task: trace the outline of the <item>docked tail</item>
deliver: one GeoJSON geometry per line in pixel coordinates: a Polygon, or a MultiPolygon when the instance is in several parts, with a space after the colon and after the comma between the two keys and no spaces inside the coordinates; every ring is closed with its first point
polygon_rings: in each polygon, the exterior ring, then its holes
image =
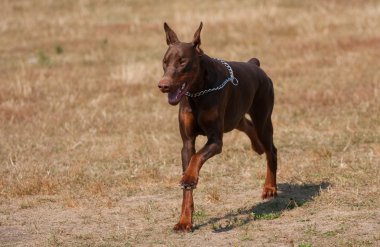
{"type": "Polygon", "coordinates": [[[252,63],[258,66],[259,67],[260,67],[260,63],[259,59],[255,58],[252,58],[247,62],[252,63]]]}

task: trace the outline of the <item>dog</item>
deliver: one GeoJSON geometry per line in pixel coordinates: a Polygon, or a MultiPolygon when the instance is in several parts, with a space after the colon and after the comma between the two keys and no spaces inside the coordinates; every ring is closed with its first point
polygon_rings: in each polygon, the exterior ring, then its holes
{"type": "Polygon", "coordinates": [[[164,26],[168,48],[163,59],[163,65],[164,75],[157,85],[161,92],[168,94],[168,104],[173,105],[179,104],[179,129],[183,144],[181,153],[183,174],[180,182],[183,192],[182,210],[179,222],[174,226],[174,230],[186,232],[193,230],[193,214],[194,210],[193,191],[198,183],[199,173],[202,166],[207,160],[217,154],[221,153],[223,144],[223,134],[236,129],[247,134],[251,142],[252,149],[260,155],[265,153],[267,161],[267,171],[262,193],[263,199],[277,196],[276,174],[277,170],[277,150],[273,142],[273,129],[271,117],[274,103],[274,90],[272,81],[260,67],[260,63],[257,58],[253,58],[246,62],[225,61],[212,58],[205,54],[200,47],[201,43],[200,34],[203,26],[202,21],[195,33],[192,42],[186,43],[179,40],[176,34],[165,21],[164,26]],[[207,135],[207,143],[199,150],[195,151],[195,140],[198,135],[207,135]],[[246,117],[246,113],[250,118],[246,117]]]}

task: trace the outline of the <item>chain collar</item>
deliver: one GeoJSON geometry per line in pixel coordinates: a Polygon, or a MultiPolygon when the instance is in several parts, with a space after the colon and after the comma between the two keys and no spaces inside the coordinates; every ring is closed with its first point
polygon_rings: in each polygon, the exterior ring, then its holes
{"type": "Polygon", "coordinates": [[[222,63],[227,69],[229,73],[229,77],[220,85],[214,88],[208,89],[198,92],[194,93],[186,92],[185,96],[191,97],[193,98],[198,97],[211,92],[216,91],[223,89],[228,82],[230,82],[235,86],[239,85],[238,84],[238,79],[235,77],[234,76],[233,71],[231,67],[228,63],[223,60],[216,58],[212,58],[222,63]]]}

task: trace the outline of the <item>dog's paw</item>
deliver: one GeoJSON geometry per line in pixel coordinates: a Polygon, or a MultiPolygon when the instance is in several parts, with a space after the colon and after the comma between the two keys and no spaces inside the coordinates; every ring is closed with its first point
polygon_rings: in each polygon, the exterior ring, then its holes
{"type": "Polygon", "coordinates": [[[179,232],[190,232],[194,229],[193,228],[191,223],[182,223],[181,222],[177,223],[174,227],[173,230],[179,232]]]}
{"type": "Polygon", "coordinates": [[[277,188],[272,186],[264,186],[262,194],[262,199],[266,199],[272,197],[277,197],[277,188]]]}
{"type": "Polygon", "coordinates": [[[195,189],[197,185],[198,181],[198,176],[191,174],[190,175],[186,173],[185,173],[182,178],[180,182],[180,186],[184,189],[195,189]]]}

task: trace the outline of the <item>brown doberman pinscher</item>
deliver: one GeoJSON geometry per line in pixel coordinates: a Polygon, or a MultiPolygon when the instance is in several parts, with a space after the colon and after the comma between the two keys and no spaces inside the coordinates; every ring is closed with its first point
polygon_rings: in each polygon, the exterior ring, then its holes
{"type": "Polygon", "coordinates": [[[196,31],[192,43],[180,42],[176,34],[165,22],[164,27],[166,35],[166,41],[169,47],[163,58],[163,65],[164,75],[157,85],[163,93],[168,93],[168,101],[172,106],[180,103],[179,110],[179,124],[180,132],[183,142],[183,147],[181,152],[183,175],[180,183],[183,189],[183,195],[182,210],[179,222],[173,228],[178,231],[191,231],[193,226],[192,216],[194,211],[193,192],[197,184],[200,170],[205,161],[222,151],[223,140],[223,133],[237,129],[247,134],[251,141],[252,149],[259,154],[266,153],[267,165],[267,172],[262,194],[263,199],[277,196],[276,178],[277,162],[277,151],[273,141],[273,128],[271,118],[274,102],[274,91],[272,81],[260,67],[259,59],[253,58],[246,62],[227,62],[209,57],[200,48],[201,43],[200,34],[202,27],[202,22],[196,31]],[[198,135],[206,135],[209,141],[196,153],[195,146],[195,140],[198,135]],[[245,117],[246,113],[250,116],[251,120],[245,117]]]}

